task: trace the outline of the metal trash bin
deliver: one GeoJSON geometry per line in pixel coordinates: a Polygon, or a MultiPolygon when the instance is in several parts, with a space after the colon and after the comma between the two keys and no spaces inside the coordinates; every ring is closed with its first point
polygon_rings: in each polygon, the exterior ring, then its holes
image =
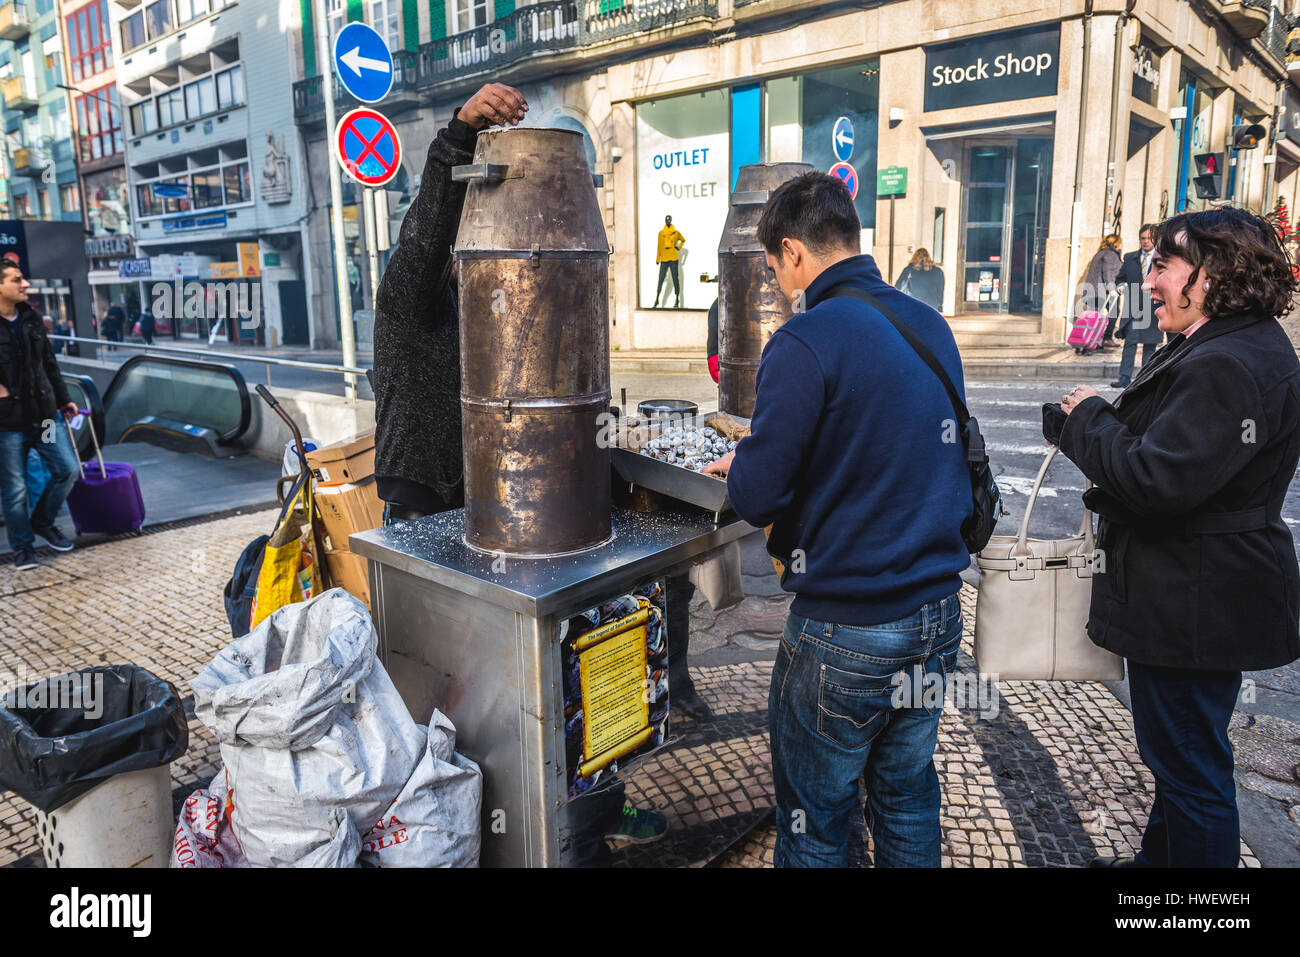
{"type": "Polygon", "coordinates": [[[0,703],[0,787],[11,790],[34,806],[48,867],[167,867],[173,828],[169,764],[188,747],[188,726],[180,696],[172,684],[135,665],[116,665],[91,668],[41,681],[9,692],[0,703]]]}

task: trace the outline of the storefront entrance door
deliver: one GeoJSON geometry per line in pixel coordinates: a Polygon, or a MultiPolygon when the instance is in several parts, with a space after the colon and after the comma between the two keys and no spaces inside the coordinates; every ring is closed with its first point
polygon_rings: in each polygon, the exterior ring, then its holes
{"type": "Polygon", "coordinates": [[[963,272],[958,301],[961,312],[1041,312],[1043,293],[1043,266],[1047,235],[1050,193],[1052,140],[1043,138],[1023,138],[1014,140],[972,142],[967,145],[964,208],[963,272]]]}

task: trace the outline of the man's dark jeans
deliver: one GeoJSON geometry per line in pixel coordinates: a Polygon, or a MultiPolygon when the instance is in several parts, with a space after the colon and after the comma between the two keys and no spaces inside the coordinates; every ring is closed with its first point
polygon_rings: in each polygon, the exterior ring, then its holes
{"type": "Polygon", "coordinates": [[[0,431],[0,498],[9,545],[16,552],[32,547],[35,543],[33,529],[42,530],[52,526],[78,476],[77,460],[66,429],[56,412],[56,417],[43,427],[19,431],[0,431]],[[48,474],[42,493],[36,502],[30,502],[28,496],[28,451],[34,448],[43,461],[48,474]]]}
{"type": "Polygon", "coordinates": [[[1157,867],[1237,867],[1241,851],[1233,756],[1227,731],[1241,684],[1241,672],[1206,671],[1145,665],[1129,660],[1128,673],[1134,728],[1141,757],[1155,777],[1155,797],[1136,864],[1157,867]]]}
{"type": "Polygon", "coordinates": [[[875,845],[875,865],[882,867],[939,867],[941,860],[940,789],[933,757],[948,677],[956,665],[963,623],[956,592],[900,620],[867,627],[851,627],[790,615],[778,649],[769,695],[769,725],[777,810],[776,867],[844,867],[847,862],[848,836],[854,815],[860,812],[858,781],[865,776],[868,793],[867,819],[875,845]]]}
{"type": "MultiPolygon", "coordinates": [[[[1135,371],[1137,349],[1139,344],[1131,327],[1125,340],[1121,360],[1121,364],[1118,376],[1120,381],[1130,382],[1135,371]]],[[[1158,345],[1142,344],[1142,360],[1144,365],[1159,347],[1158,345]]]]}

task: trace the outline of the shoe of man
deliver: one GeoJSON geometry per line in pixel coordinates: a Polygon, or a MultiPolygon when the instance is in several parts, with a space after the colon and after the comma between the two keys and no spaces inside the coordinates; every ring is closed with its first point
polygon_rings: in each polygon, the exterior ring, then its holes
{"type": "Polygon", "coordinates": [[[1109,384],[1113,388],[1127,388],[1132,382],[1128,379],[1119,379],[1109,384]]]}
{"type": "Polygon", "coordinates": [[[74,543],[65,537],[56,526],[51,525],[45,528],[39,528],[33,527],[33,532],[45,540],[56,552],[68,552],[74,549],[74,543]]]}
{"type": "Polygon", "coordinates": [[[619,815],[617,829],[604,835],[606,839],[618,842],[626,842],[638,844],[653,842],[663,837],[668,827],[667,819],[662,815],[650,810],[636,808],[630,805],[624,805],[619,815]]]}
{"type": "Polygon", "coordinates": [[[14,566],[16,570],[29,570],[39,567],[34,550],[30,547],[19,551],[15,554],[14,561],[14,566]]]}
{"type": "Polygon", "coordinates": [[[1124,856],[1122,857],[1104,858],[1098,857],[1091,860],[1088,866],[1091,868],[1140,868],[1144,866],[1132,856],[1124,856]]]}

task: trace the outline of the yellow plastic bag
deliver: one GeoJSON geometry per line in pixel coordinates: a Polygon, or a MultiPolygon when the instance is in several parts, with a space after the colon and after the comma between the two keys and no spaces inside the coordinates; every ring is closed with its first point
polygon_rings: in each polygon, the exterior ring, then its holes
{"type": "Polygon", "coordinates": [[[314,500],[308,481],[273,533],[265,547],[250,620],[250,628],[254,628],[262,621],[283,606],[312,597],[322,591],[313,532],[314,500]]]}

